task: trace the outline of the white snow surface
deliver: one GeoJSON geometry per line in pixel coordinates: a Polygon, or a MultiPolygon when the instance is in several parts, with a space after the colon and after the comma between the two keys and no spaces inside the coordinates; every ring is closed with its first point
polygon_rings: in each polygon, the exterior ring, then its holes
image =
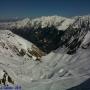
{"type": "Polygon", "coordinates": [[[67,27],[75,21],[76,20],[69,18],[67,18],[59,16],[49,16],[45,17],[47,16],[41,16],[43,17],[33,19],[27,18],[24,19],[20,21],[14,22],[16,23],[11,24],[11,27],[16,27],[17,29],[27,27],[32,28],[30,27],[38,28],[40,26],[43,28],[48,26],[49,27],[53,25],[54,26],[59,30],[66,30],[64,29],[69,28],[67,27]]]}
{"type": "MultiPolygon", "coordinates": [[[[2,78],[3,74],[3,70],[5,70],[13,79],[15,83],[15,85],[21,85],[22,90],[66,90],[74,86],[76,86],[88,79],[90,78],[90,48],[86,49],[83,49],[80,47],[75,54],[71,55],[65,54],[63,48],[61,49],[58,48],[57,50],[51,52],[45,56],[44,55],[41,59],[41,62],[33,60],[34,59],[27,56],[28,55],[23,56],[19,56],[18,57],[17,52],[13,51],[11,47],[14,46],[18,48],[18,50],[23,49],[27,50],[29,47],[31,50],[32,43],[28,41],[21,37],[14,34],[8,30],[0,30],[0,79],[2,78]]],[[[68,19],[63,17],[55,16],[51,16],[53,17],[47,16],[49,17],[43,17],[31,20],[27,18],[22,21],[15,22],[12,26],[17,26],[17,28],[19,28],[27,26],[29,27],[35,25],[36,23],[36,26],[40,24],[41,24],[42,28],[54,24],[59,30],[61,29],[65,30],[69,24],[70,24],[75,20],[71,19],[68,19]],[[61,21],[63,21],[64,22],[60,24],[61,21]],[[58,24],[59,22],[59,26],[58,24]]],[[[90,42],[90,32],[88,32],[85,37],[83,42],[82,45],[88,43],[86,42],[90,42]]]]}
{"type": "MultiPolygon", "coordinates": [[[[56,52],[54,51],[45,56],[42,57],[42,62],[34,61],[32,58],[26,59],[23,57],[16,55],[7,44],[8,49],[4,47],[5,48],[3,48],[0,43],[0,78],[2,78],[3,72],[2,70],[8,71],[6,72],[14,79],[15,83],[16,84],[21,85],[22,89],[23,90],[65,90],[71,87],[78,85],[83,82],[89,78],[90,78],[90,51],[89,49],[85,49],[85,50],[80,48],[75,55],[70,55],[58,52],[58,48],[56,52]]],[[[11,34],[10,38],[9,36],[8,38],[8,33],[12,33],[11,32],[7,30],[0,30],[0,41],[2,41],[6,44],[9,43],[9,44],[17,46],[19,49],[22,48],[27,49],[25,48],[31,47],[31,43],[18,36],[14,34],[11,34]],[[15,36],[12,36],[13,35],[15,36]]],[[[88,36],[89,38],[90,36],[90,35],[88,36]]],[[[84,38],[87,39],[87,37],[84,38]]],[[[87,42],[82,42],[85,43],[87,42]]]]}

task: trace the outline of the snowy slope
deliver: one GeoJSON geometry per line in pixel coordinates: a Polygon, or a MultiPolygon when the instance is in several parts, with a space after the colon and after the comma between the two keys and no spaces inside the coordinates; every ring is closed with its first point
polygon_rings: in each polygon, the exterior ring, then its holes
{"type": "MultiPolygon", "coordinates": [[[[11,85],[21,85],[22,90],[66,90],[79,85],[84,82],[90,78],[90,31],[89,24],[87,28],[88,21],[87,23],[88,16],[81,17],[80,20],[76,21],[77,22],[73,24],[77,18],[76,16],[75,19],[70,19],[62,17],[57,16],[53,16],[51,17],[43,17],[31,20],[27,18],[27,19],[13,23],[11,27],[11,29],[13,25],[16,28],[29,28],[33,27],[38,29],[39,25],[43,28],[49,26],[55,25],[59,30],[64,30],[65,34],[61,37],[62,46],[61,46],[55,50],[54,50],[47,54],[45,53],[29,41],[26,40],[20,36],[17,35],[8,30],[0,30],[0,80],[2,81],[4,75],[11,78],[11,82],[8,78],[5,83],[6,84],[11,85]],[[86,26],[83,26],[83,23],[82,21],[86,22],[84,24],[86,26]],[[72,27],[70,27],[68,26],[72,25],[72,27]],[[72,51],[75,51],[73,54],[72,51]],[[69,27],[69,29],[65,29],[68,28],[69,27]]],[[[2,86],[4,83],[1,83],[2,86]]],[[[86,90],[90,90],[90,88],[86,90]]]]}
{"type": "MultiPolygon", "coordinates": [[[[18,28],[16,29],[25,28],[37,28],[41,27],[42,28],[54,26],[59,30],[65,30],[79,18],[80,18],[82,22],[84,20],[85,21],[90,20],[90,16],[88,15],[84,16],[77,16],[72,18],[68,18],[59,16],[46,16],[48,17],[44,16],[37,18],[34,19],[26,18],[22,20],[14,22],[11,24],[10,25],[11,28],[18,28]]],[[[74,27],[78,27],[76,26],[79,25],[79,23],[76,23],[78,24],[74,27]]]]}
{"type": "MultiPolygon", "coordinates": [[[[88,47],[88,49],[84,49],[80,48],[77,52],[76,54],[70,55],[62,53],[61,53],[57,50],[59,52],[51,52],[51,53],[47,55],[42,57],[42,61],[41,63],[33,60],[33,59],[26,60],[22,57],[15,55],[13,57],[7,56],[9,57],[5,56],[7,55],[3,56],[4,54],[0,56],[0,64],[1,70],[0,70],[2,73],[0,77],[2,78],[3,70],[5,70],[12,79],[13,81],[14,79],[15,84],[22,85],[20,86],[24,89],[22,90],[56,90],[60,89],[61,90],[65,90],[69,88],[77,85],[83,82],[89,78],[90,76],[90,65],[89,67],[90,61],[90,51],[88,47]]],[[[5,53],[8,52],[7,54],[10,55],[10,53],[6,49],[5,53]]],[[[6,31],[2,31],[3,33],[6,31]]],[[[6,35],[5,33],[5,35],[4,38],[6,35]]],[[[17,37],[16,38],[19,40],[17,37]]],[[[0,50],[1,52],[1,48],[0,50]]]]}
{"type": "Polygon", "coordinates": [[[22,21],[18,21],[12,24],[11,25],[12,28],[18,28],[16,29],[23,28],[31,28],[32,27],[36,28],[43,27],[41,28],[54,26],[59,30],[64,30],[71,24],[76,20],[68,18],[57,16],[46,16],[48,17],[43,16],[43,17],[32,19],[32,20],[28,18],[23,19],[22,21]]]}

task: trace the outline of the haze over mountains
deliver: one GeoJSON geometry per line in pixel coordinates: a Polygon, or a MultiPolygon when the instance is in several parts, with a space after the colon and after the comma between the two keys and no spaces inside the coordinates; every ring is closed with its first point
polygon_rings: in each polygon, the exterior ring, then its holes
{"type": "Polygon", "coordinates": [[[0,74],[0,85],[11,85],[9,86],[21,85],[22,90],[90,90],[89,84],[90,80],[90,29],[90,16],[88,15],[86,16],[77,16],[72,18],[68,18],[59,16],[51,16],[45,17],[45,16],[38,18],[33,19],[27,18],[20,20],[17,21],[0,23],[0,74]],[[4,77],[6,74],[6,78],[4,77]]]}

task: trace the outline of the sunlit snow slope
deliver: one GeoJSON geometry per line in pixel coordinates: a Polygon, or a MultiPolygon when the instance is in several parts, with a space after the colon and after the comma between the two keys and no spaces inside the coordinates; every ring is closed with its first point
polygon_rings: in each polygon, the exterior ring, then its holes
{"type": "Polygon", "coordinates": [[[89,83],[90,73],[90,29],[89,16],[77,17],[75,17],[72,19],[56,16],[50,16],[48,17],[43,17],[31,20],[28,18],[21,21],[14,22],[9,26],[9,30],[0,30],[0,86],[5,85],[12,85],[10,86],[20,85],[22,89],[22,90],[90,90],[89,83]],[[88,89],[86,84],[81,87],[84,82],[87,82],[88,85],[88,89]],[[37,38],[38,42],[35,42],[36,38],[37,35],[37,38]],[[51,50],[47,51],[48,50],[51,45],[51,50]],[[33,38],[32,38],[28,35],[32,36],[33,33],[33,38]],[[7,77],[5,79],[4,75],[5,76],[7,77]],[[42,35],[42,37],[40,36],[38,35],[42,35]],[[77,87],[81,88],[77,89],[77,87]],[[34,30],[35,32],[32,31],[34,30]],[[34,33],[37,32],[36,34],[34,33]]]}

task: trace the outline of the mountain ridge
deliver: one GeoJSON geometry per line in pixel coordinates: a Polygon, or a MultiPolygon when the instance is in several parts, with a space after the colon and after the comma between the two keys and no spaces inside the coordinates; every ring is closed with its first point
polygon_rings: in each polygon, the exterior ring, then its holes
{"type": "MultiPolygon", "coordinates": [[[[28,18],[16,22],[6,23],[4,27],[1,23],[1,27],[7,28],[7,30],[3,29],[0,29],[0,84],[1,82],[0,87],[5,86],[5,85],[12,86],[19,85],[24,90],[68,90],[68,89],[72,90],[73,88],[77,89],[76,85],[81,87],[83,83],[84,82],[90,78],[90,20],[90,16],[76,17],[75,16],[74,22],[70,22],[72,21],[71,19],[67,19],[65,23],[63,20],[67,18],[63,18],[62,19],[58,16],[54,16],[52,17],[44,17],[36,19],[31,20],[28,18]],[[44,52],[48,50],[48,53],[44,52]],[[59,18],[61,19],[59,21],[58,17],[59,18]],[[43,50],[40,49],[42,48],[43,50]]],[[[90,87],[89,89],[86,90],[90,90],[90,87]]]]}

